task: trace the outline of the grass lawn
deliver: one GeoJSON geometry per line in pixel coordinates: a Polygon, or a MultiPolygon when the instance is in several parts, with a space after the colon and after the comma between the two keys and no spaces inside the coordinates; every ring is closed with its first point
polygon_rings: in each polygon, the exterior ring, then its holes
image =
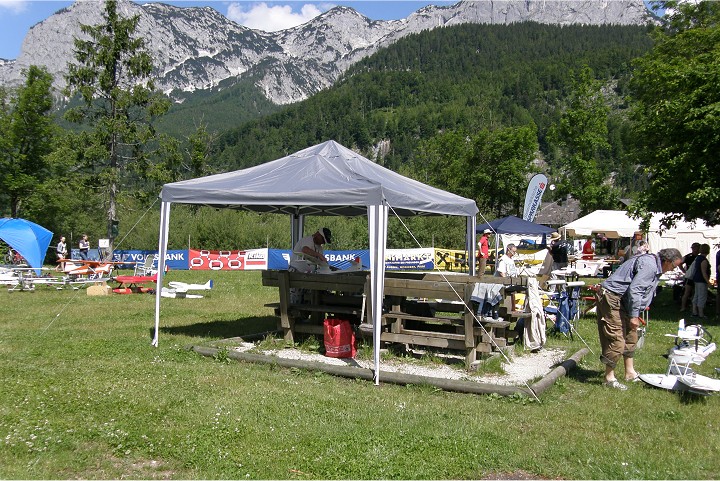
{"type": "MultiPolygon", "coordinates": [[[[262,287],[259,272],[205,272],[171,271],[166,279],[201,283],[212,277],[216,286],[202,299],[163,299],[159,348],[150,345],[154,320],[154,295],[87,296],[85,292],[40,287],[34,292],[0,293],[0,479],[76,479],[423,479],[517,477],[590,479],[711,479],[720,477],[720,398],[684,396],[634,383],[626,393],[604,388],[594,317],[582,318],[579,331],[593,350],[574,371],[543,394],[540,403],[524,398],[449,393],[425,386],[380,385],[307,371],[203,357],[186,349],[190,345],[274,329],[276,321],[264,303],[276,301],[276,289],[262,287]]],[[[673,342],[663,334],[676,331],[679,315],[668,288],[654,301],[646,344],[635,356],[638,372],[664,373],[667,361],[662,356],[673,342]]],[[[551,335],[549,345],[564,347],[571,355],[584,345],[579,341],[551,335]]],[[[710,376],[720,359],[716,353],[697,371],[710,376]]],[[[711,321],[708,329],[712,335],[720,331],[711,321]]]]}

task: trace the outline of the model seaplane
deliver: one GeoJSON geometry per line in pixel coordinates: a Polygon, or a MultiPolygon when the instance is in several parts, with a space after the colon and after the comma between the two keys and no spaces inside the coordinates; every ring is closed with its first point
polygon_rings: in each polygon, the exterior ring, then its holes
{"type": "Polygon", "coordinates": [[[716,350],[716,345],[712,341],[712,336],[699,325],[690,325],[686,327],[681,318],[677,334],[665,334],[675,339],[675,345],[668,351],[668,368],[665,374],[640,374],[640,379],[649,385],[674,391],[687,392],[700,395],[709,395],[720,391],[720,380],[701,375],[694,371],[690,366],[702,364],[710,354],[716,350]]]}
{"type": "Polygon", "coordinates": [[[91,283],[97,283],[111,280],[111,273],[115,266],[123,263],[117,262],[94,260],[64,259],[62,258],[57,261],[64,275],[61,279],[44,282],[49,285],[55,285],[57,289],[61,289],[65,286],[71,286],[77,290],[81,286],[91,283]]]}
{"type": "Polygon", "coordinates": [[[50,276],[37,276],[37,270],[49,270],[44,268],[39,269],[30,267],[13,266],[9,267],[0,267],[0,283],[7,286],[9,292],[22,291],[34,291],[36,284],[48,284],[59,281],[56,277],[50,276]]]}

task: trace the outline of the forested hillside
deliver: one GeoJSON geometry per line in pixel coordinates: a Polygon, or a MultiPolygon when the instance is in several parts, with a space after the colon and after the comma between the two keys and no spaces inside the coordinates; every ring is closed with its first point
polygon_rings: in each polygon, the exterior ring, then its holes
{"type": "MultiPolygon", "coordinates": [[[[557,186],[554,195],[574,194],[586,209],[601,208],[621,195],[630,197],[644,179],[626,153],[632,139],[624,103],[631,62],[651,48],[650,38],[642,27],[576,26],[561,27],[524,23],[512,25],[467,25],[437,29],[409,36],[357,64],[334,86],[301,103],[281,108],[264,103],[246,83],[201,93],[165,115],[162,101],[145,115],[128,118],[117,166],[108,170],[104,125],[78,124],[48,137],[45,163],[9,164],[25,170],[5,175],[5,184],[15,190],[0,193],[0,199],[17,207],[17,212],[70,237],[82,230],[95,239],[113,235],[121,247],[150,248],[157,244],[157,208],[150,207],[163,183],[258,165],[331,138],[402,174],[476,200],[483,215],[492,218],[520,211],[529,175],[543,170],[557,186]],[[115,193],[116,208],[109,208],[108,192],[115,193]],[[141,140],[129,138],[135,131],[144,134],[141,140]],[[177,137],[153,136],[158,131],[177,137]],[[272,114],[246,121],[274,109],[272,114]]],[[[173,231],[170,246],[192,245],[207,248],[250,248],[265,244],[286,248],[286,219],[264,218],[241,213],[229,220],[226,214],[203,208],[175,215],[182,227],[173,231]]],[[[408,222],[423,245],[462,246],[464,224],[442,219],[413,219],[408,222]]],[[[7,137],[8,160],[23,149],[22,139],[39,146],[37,138],[24,134],[25,103],[1,103],[8,108],[0,120],[16,127],[17,136],[7,137]]],[[[338,230],[336,247],[362,247],[366,236],[353,234],[365,224],[339,219],[314,219],[338,230]]],[[[414,247],[416,242],[400,227],[389,229],[389,247],[414,247]]],[[[39,91],[29,80],[24,93],[39,91]]],[[[100,116],[74,116],[78,119],[96,121],[100,116]]],[[[34,96],[41,100],[49,99],[49,91],[34,96]]],[[[102,107],[89,101],[85,107],[102,107]]]]}
{"type": "MultiPolygon", "coordinates": [[[[652,45],[644,27],[596,26],[554,26],[523,23],[508,26],[490,25],[467,25],[433,30],[410,36],[362,61],[347,72],[343,79],[332,88],[274,114],[228,131],[219,138],[218,169],[231,170],[258,164],[307,146],[329,139],[357,149],[372,158],[380,151],[378,161],[397,171],[412,162],[419,142],[448,128],[470,132],[507,126],[536,125],[540,149],[547,154],[549,150],[546,140],[547,129],[558,117],[570,88],[572,75],[588,65],[596,77],[612,87],[608,92],[615,100],[614,111],[622,107],[622,98],[632,59],[646,52],[652,45]]],[[[624,152],[622,123],[611,121],[609,137],[613,146],[607,157],[611,163],[620,162],[612,153],[624,152]]]]}

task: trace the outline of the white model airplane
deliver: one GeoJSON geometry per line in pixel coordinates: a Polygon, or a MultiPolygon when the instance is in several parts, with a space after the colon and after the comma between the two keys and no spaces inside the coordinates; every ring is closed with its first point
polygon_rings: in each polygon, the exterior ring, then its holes
{"type": "Polygon", "coordinates": [[[163,287],[161,291],[161,296],[171,298],[201,298],[204,296],[197,294],[189,294],[188,291],[193,290],[211,290],[214,284],[212,280],[210,280],[204,284],[196,284],[173,281],[169,282],[169,287],[163,287]]]}
{"type": "Polygon", "coordinates": [[[357,257],[353,260],[347,261],[348,267],[344,268],[338,268],[330,265],[326,262],[318,262],[318,267],[316,273],[321,274],[332,274],[352,272],[358,271],[362,270],[362,262],[360,257],[357,257]]]}
{"type": "Polygon", "coordinates": [[[675,344],[668,353],[669,364],[665,374],[641,374],[639,379],[652,386],[675,391],[684,391],[700,395],[709,395],[720,391],[720,379],[715,379],[699,374],[690,368],[690,364],[701,365],[705,360],[716,348],[716,344],[708,341],[705,336],[712,337],[699,325],[691,325],[686,327],[683,319],[679,321],[678,334],[666,334],[666,336],[675,338],[675,344]]]}
{"type": "MultiPolygon", "coordinates": [[[[58,282],[59,279],[50,275],[40,276],[36,275],[36,268],[28,267],[0,267],[0,283],[7,286],[9,292],[22,291],[34,291],[36,285],[41,284],[47,285],[58,282]]],[[[42,270],[47,271],[52,269],[40,268],[42,270]]]]}

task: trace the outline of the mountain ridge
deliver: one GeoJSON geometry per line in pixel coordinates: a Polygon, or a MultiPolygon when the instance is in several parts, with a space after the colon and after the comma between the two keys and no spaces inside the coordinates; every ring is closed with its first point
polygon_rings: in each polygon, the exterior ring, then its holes
{"type": "MultiPolygon", "coordinates": [[[[194,91],[216,88],[229,79],[253,78],[256,86],[271,103],[282,105],[298,102],[330,86],[351,66],[360,60],[408,35],[425,30],[467,23],[508,24],[527,21],[563,25],[577,24],[598,25],[602,24],[637,25],[650,22],[650,14],[642,0],[595,1],[591,0],[571,0],[556,2],[540,0],[461,1],[451,6],[427,6],[400,20],[371,20],[349,7],[336,7],[299,26],[273,33],[247,28],[228,19],[211,7],[179,7],[158,3],[140,5],[128,0],[119,0],[118,10],[123,16],[140,15],[137,33],[144,38],[154,61],[156,86],[178,102],[194,91]]],[[[17,60],[0,60],[0,85],[17,86],[22,80],[22,70],[32,65],[45,66],[54,77],[54,87],[62,89],[68,62],[73,62],[73,36],[81,37],[80,24],[97,24],[102,22],[102,3],[78,1],[32,27],[26,36],[17,60]]]]}

